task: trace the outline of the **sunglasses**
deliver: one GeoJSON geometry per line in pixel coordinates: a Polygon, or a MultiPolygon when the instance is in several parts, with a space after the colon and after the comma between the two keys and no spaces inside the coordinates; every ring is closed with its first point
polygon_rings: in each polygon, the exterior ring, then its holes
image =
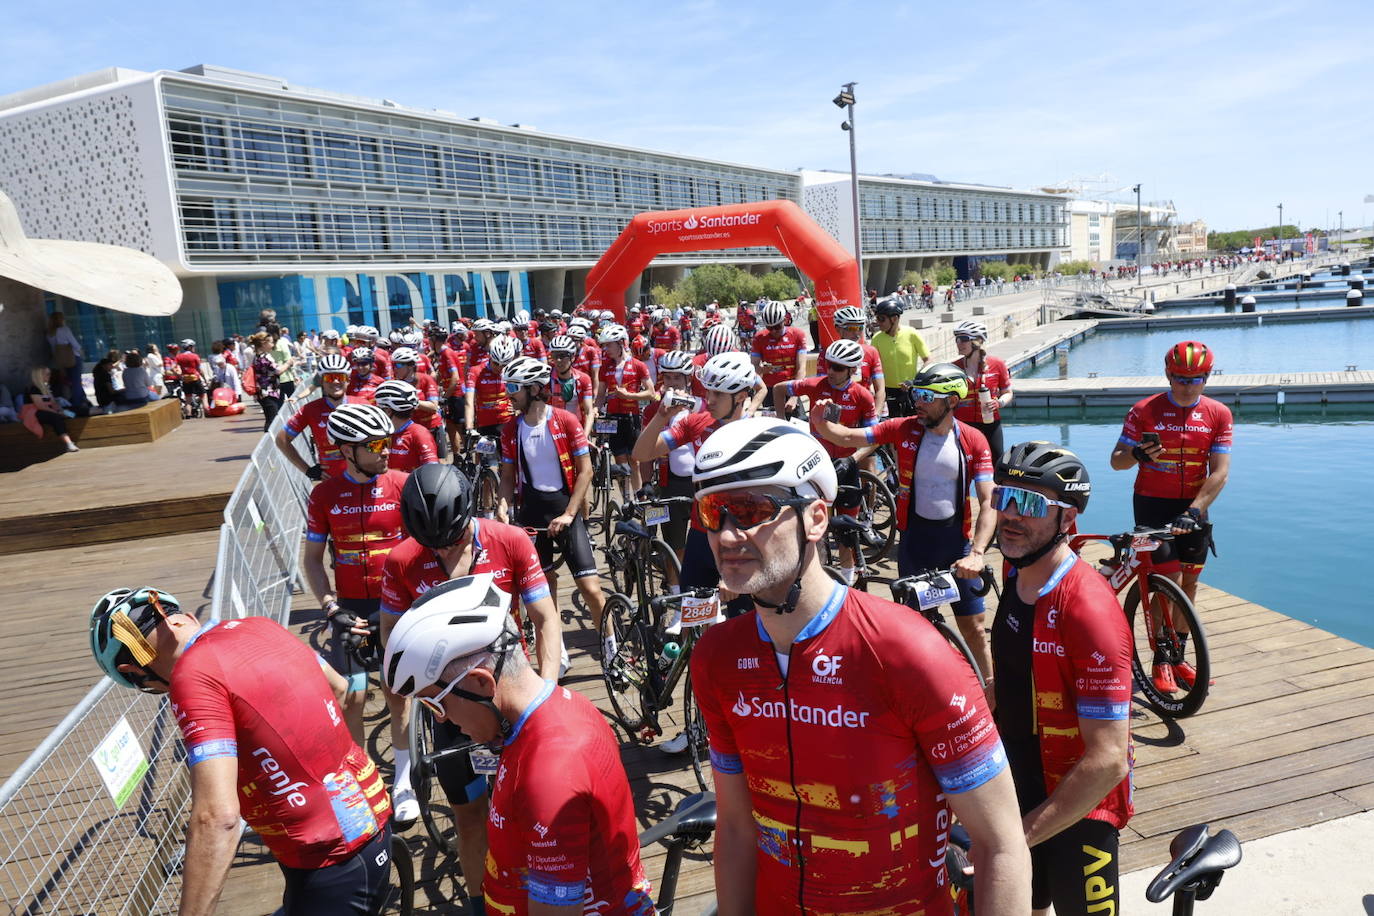
{"type": "Polygon", "coordinates": [[[795,497],[780,499],[769,495],[736,490],[713,493],[698,498],[696,503],[699,521],[707,531],[718,532],[722,530],[727,519],[740,531],[750,530],[764,523],[774,520],[784,508],[802,508],[816,501],[814,497],[795,497]]]}
{"type": "Polygon", "coordinates": [[[390,444],[390,438],[369,440],[363,443],[356,443],[354,444],[378,455],[382,454],[388,451],[390,444]]]}
{"type": "Polygon", "coordinates": [[[956,342],[971,342],[981,340],[981,338],[979,338],[967,335],[957,335],[956,333],[955,338],[956,342]]]}
{"type": "Polygon", "coordinates": [[[952,397],[952,395],[947,393],[940,393],[928,389],[914,388],[910,390],[911,397],[917,402],[928,403],[952,397]]]}
{"type": "Polygon", "coordinates": [[[507,395],[513,395],[522,390],[524,386],[516,383],[506,383],[505,388],[507,395]]]}
{"type": "Polygon", "coordinates": [[[444,685],[440,692],[433,697],[415,696],[414,698],[438,719],[445,719],[446,715],[442,702],[445,697],[451,694],[459,698],[479,703],[490,703],[492,698],[479,695],[456,686],[479,664],[482,659],[478,658],[471,667],[464,671],[462,675],[444,685]]]}
{"type": "Polygon", "coordinates": [[[1208,375],[1204,374],[1199,376],[1191,376],[1171,375],[1170,379],[1176,382],[1187,385],[1202,384],[1207,380],[1208,375]]]}
{"type": "Polygon", "coordinates": [[[322,376],[322,380],[327,383],[346,383],[348,379],[348,375],[344,373],[327,373],[322,376]]]}
{"type": "Polygon", "coordinates": [[[1050,498],[1040,493],[1013,486],[996,486],[993,490],[993,506],[996,511],[1005,511],[1014,504],[1020,516],[1030,518],[1045,518],[1051,505],[1063,508],[1074,508],[1071,504],[1050,498]]]}

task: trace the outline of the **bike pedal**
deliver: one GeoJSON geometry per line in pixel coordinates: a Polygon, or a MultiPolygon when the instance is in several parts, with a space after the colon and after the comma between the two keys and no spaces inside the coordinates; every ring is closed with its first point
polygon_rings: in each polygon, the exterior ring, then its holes
{"type": "Polygon", "coordinates": [[[651,743],[658,738],[662,734],[661,730],[650,726],[645,726],[641,731],[640,739],[643,743],[647,744],[651,743]]]}

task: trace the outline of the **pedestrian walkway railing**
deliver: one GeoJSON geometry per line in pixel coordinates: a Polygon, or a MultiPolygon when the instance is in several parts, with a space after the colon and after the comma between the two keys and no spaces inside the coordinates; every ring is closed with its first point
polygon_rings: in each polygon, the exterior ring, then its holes
{"type": "MultiPolygon", "coordinates": [[[[177,912],[185,830],[191,793],[177,724],[168,699],[116,687],[103,677],[0,787],[0,899],[16,914],[160,914],[177,912]]],[[[288,401],[256,448],[225,509],[212,586],[211,615],[225,617],[263,615],[287,624],[305,516],[309,482],[278,452],[272,439],[299,405],[288,401]]]]}

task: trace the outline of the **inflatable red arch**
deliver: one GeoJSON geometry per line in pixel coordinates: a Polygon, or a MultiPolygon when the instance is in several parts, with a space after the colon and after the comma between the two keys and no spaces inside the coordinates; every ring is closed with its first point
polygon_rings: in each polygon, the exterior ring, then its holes
{"type": "Polygon", "coordinates": [[[582,306],[612,311],[623,323],[625,316],[624,293],[655,256],[666,253],[762,246],[775,247],[814,283],[823,346],[836,339],[832,315],[837,308],[864,303],[855,258],[789,199],[740,204],[637,214],[591,270],[586,281],[587,291],[582,306]]]}

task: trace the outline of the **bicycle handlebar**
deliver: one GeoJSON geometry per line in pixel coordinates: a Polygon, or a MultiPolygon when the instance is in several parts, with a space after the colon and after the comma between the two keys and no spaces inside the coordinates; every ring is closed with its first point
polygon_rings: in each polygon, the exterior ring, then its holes
{"type": "Polygon", "coordinates": [[[713,587],[697,587],[684,592],[680,592],[676,594],[656,596],[650,599],[649,603],[653,612],[660,613],[673,604],[680,604],[684,598],[689,597],[701,599],[709,598],[717,593],[717,589],[713,587]]]}
{"type": "MultiPolygon", "coordinates": [[[[957,579],[951,567],[944,569],[926,569],[895,580],[890,587],[895,600],[903,602],[914,593],[919,583],[934,584],[937,579],[948,577],[951,581],[957,579]]],[[[994,574],[991,565],[985,565],[981,574],[976,580],[979,584],[972,588],[972,594],[978,597],[983,597],[991,590],[994,580],[994,574]]]]}

